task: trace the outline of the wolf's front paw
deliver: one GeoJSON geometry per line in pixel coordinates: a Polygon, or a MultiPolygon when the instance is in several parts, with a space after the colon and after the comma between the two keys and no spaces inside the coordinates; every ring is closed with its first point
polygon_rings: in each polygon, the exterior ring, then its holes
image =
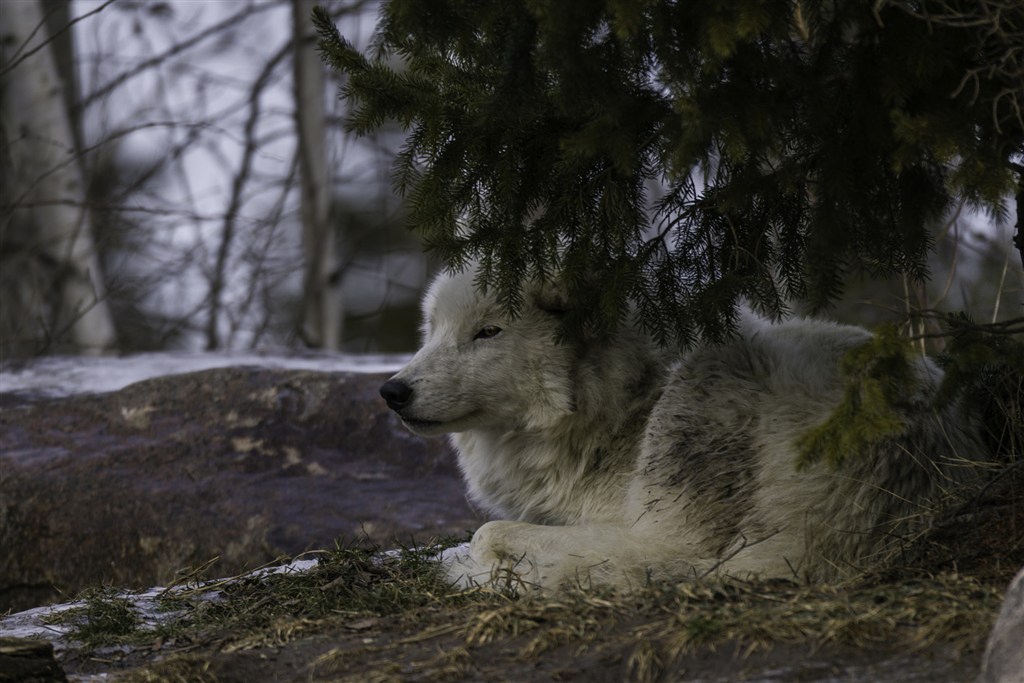
{"type": "Polygon", "coordinates": [[[467,542],[443,550],[438,557],[442,573],[448,582],[454,586],[463,589],[469,588],[477,584],[469,580],[471,576],[477,573],[476,566],[471,557],[471,544],[467,542]]]}
{"type": "Polygon", "coordinates": [[[489,552],[480,552],[479,543],[465,543],[445,550],[439,556],[442,572],[448,582],[462,590],[480,586],[515,588],[514,584],[521,583],[522,579],[514,571],[513,562],[502,560],[489,552]]]}
{"type": "Polygon", "coordinates": [[[512,526],[510,522],[490,522],[478,529],[470,543],[464,543],[443,551],[439,557],[445,577],[454,585],[463,589],[478,586],[487,586],[518,593],[529,591],[537,581],[534,563],[526,559],[523,553],[517,553],[509,548],[508,539],[502,533],[503,525],[512,526]]]}

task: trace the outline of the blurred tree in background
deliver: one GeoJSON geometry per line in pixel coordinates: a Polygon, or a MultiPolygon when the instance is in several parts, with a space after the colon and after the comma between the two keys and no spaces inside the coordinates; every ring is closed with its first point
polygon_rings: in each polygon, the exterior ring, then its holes
{"type": "Polygon", "coordinates": [[[4,12],[3,63],[7,77],[3,82],[4,114],[0,145],[3,149],[5,212],[2,235],[9,268],[16,268],[20,277],[3,279],[9,291],[4,323],[13,324],[12,314],[46,321],[46,333],[54,337],[66,334],[83,353],[102,353],[116,347],[116,335],[95,245],[93,218],[86,205],[86,183],[78,151],[80,143],[68,104],[74,91],[60,71],[69,67],[67,42],[63,43],[65,58],[58,62],[56,49],[25,50],[35,33],[46,32],[43,2],[26,2],[4,12]],[[17,257],[10,260],[11,245],[19,245],[17,257]],[[21,69],[12,68],[22,61],[21,69]]]}
{"type": "MultiPolygon", "coordinates": [[[[388,0],[383,6],[374,57],[366,58],[343,39],[325,12],[315,15],[325,58],[349,76],[343,94],[353,105],[351,129],[364,135],[396,120],[408,133],[393,174],[396,186],[407,198],[412,223],[431,247],[455,268],[479,258],[483,280],[515,311],[522,277],[558,273],[575,299],[597,304],[575,307],[566,318],[570,332],[614,327],[633,303],[643,324],[661,341],[721,338],[732,327],[737,301],[746,297],[759,311],[775,317],[793,300],[818,310],[838,298],[850,278],[899,276],[909,291],[928,277],[927,259],[936,232],[959,209],[980,210],[1005,223],[1013,203],[1022,204],[1024,118],[1024,4],[1016,0],[837,0],[593,1],[531,0],[496,3],[388,0]]],[[[1024,259],[1024,239],[1019,223],[1015,245],[1024,259]]]]}
{"type": "MultiPolygon", "coordinates": [[[[259,347],[361,351],[409,350],[415,343],[415,305],[427,268],[418,242],[401,229],[401,208],[387,185],[387,168],[400,140],[391,128],[357,141],[334,124],[345,114],[334,94],[339,84],[317,56],[308,0],[181,2],[115,0],[2,0],[0,14],[0,360],[55,353],[122,352],[174,349],[238,350],[259,347]]],[[[368,0],[330,0],[329,14],[354,36],[370,36],[377,6],[368,0]]]]}

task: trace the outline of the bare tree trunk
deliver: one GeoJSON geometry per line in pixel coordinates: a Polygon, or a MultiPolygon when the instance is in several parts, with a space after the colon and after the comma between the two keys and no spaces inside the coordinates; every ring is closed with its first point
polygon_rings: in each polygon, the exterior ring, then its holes
{"type": "MultiPolygon", "coordinates": [[[[6,74],[1,85],[4,91],[2,121],[12,173],[5,181],[4,203],[11,210],[6,219],[32,225],[33,242],[46,258],[57,265],[60,308],[53,333],[68,331],[75,346],[83,353],[101,353],[114,347],[116,339],[111,313],[107,304],[87,206],[83,174],[64,97],[63,86],[51,48],[47,46],[31,55],[6,74]]],[[[41,2],[33,0],[4,8],[0,41],[3,45],[4,63],[9,64],[48,37],[41,2]]]]}
{"type": "Polygon", "coordinates": [[[325,97],[323,67],[315,46],[311,12],[317,0],[292,0],[295,44],[294,69],[296,121],[301,188],[301,211],[306,268],[304,276],[302,317],[299,323],[301,335],[310,346],[335,350],[340,349],[342,334],[342,303],[335,232],[329,222],[331,196],[325,146],[325,97]]]}
{"type": "Polygon", "coordinates": [[[1016,208],[1016,232],[1012,242],[1020,254],[1022,266],[1024,266],[1024,165],[1016,164],[1010,164],[1017,175],[1017,188],[1015,196],[1016,208]]]}

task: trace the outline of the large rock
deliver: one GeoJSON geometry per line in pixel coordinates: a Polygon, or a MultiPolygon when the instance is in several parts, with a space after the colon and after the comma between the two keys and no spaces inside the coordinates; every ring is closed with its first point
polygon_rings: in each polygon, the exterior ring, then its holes
{"type": "Polygon", "coordinates": [[[1022,569],[1010,584],[998,618],[989,638],[982,665],[982,669],[977,683],[1024,683],[1024,569],[1022,569]]]}
{"type": "Polygon", "coordinates": [[[444,441],[425,441],[406,432],[376,394],[384,375],[281,370],[237,366],[147,380],[110,394],[27,401],[9,393],[3,396],[0,431],[0,612],[40,605],[90,585],[109,583],[122,587],[142,587],[170,582],[178,571],[219,557],[211,574],[224,577],[280,557],[332,545],[337,541],[392,545],[427,541],[439,535],[462,535],[479,523],[466,501],[453,457],[444,441]]]}
{"type": "Polygon", "coordinates": [[[0,683],[65,683],[67,679],[62,668],[56,661],[53,645],[48,642],[35,640],[0,637],[0,683]]]}

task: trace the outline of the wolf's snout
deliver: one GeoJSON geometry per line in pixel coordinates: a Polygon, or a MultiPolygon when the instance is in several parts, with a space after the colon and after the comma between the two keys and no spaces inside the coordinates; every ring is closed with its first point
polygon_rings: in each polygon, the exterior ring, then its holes
{"type": "Polygon", "coordinates": [[[411,400],[413,392],[412,388],[401,380],[390,379],[381,386],[380,393],[390,409],[398,411],[407,405],[411,400]]]}

